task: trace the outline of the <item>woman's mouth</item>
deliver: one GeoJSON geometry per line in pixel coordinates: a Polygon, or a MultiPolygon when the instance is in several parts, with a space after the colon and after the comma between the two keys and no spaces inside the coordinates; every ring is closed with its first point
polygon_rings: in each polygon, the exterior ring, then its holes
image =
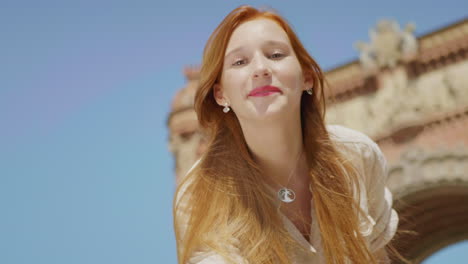
{"type": "Polygon", "coordinates": [[[267,96],[276,93],[281,93],[281,91],[278,87],[267,85],[269,86],[266,86],[258,87],[252,90],[248,95],[251,96],[259,97],[262,96],[267,96]]]}

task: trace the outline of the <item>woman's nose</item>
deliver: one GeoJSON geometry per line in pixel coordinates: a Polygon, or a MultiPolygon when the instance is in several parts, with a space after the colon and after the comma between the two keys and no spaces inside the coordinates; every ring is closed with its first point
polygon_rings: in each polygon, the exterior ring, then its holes
{"type": "Polygon", "coordinates": [[[271,76],[271,72],[265,67],[261,67],[263,68],[256,69],[253,74],[253,77],[254,79],[269,77],[271,76]]]}
{"type": "Polygon", "coordinates": [[[271,77],[271,72],[267,65],[268,64],[261,59],[258,59],[255,64],[255,68],[253,74],[253,78],[256,79],[260,78],[271,77]]]}

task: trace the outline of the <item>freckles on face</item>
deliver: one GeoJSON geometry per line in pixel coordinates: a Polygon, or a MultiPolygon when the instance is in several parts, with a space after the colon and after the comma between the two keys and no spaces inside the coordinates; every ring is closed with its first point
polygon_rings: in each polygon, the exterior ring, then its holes
{"type": "Polygon", "coordinates": [[[240,103],[240,100],[248,99],[248,93],[253,89],[259,86],[268,85],[279,87],[283,94],[300,93],[303,82],[302,70],[286,33],[276,22],[270,19],[257,19],[251,21],[245,22],[235,29],[228,43],[225,54],[221,79],[221,84],[225,94],[230,100],[233,106],[240,103]]]}

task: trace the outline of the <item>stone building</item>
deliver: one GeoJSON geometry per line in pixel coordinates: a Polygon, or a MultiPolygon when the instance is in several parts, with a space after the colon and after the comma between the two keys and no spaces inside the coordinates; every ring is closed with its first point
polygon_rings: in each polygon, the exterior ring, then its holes
{"type": "MultiPolygon", "coordinates": [[[[388,184],[394,195],[395,207],[401,217],[400,226],[401,232],[393,242],[402,254],[415,263],[419,263],[435,252],[451,244],[468,239],[468,27],[468,19],[463,20],[420,37],[413,36],[414,26],[409,24],[402,30],[395,21],[381,21],[370,32],[370,43],[359,42],[355,44],[360,53],[358,59],[325,72],[328,83],[326,90],[329,101],[327,112],[327,122],[346,126],[364,132],[379,144],[389,163],[389,173],[388,184]]],[[[199,132],[197,120],[193,107],[193,98],[197,87],[198,69],[188,67],[184,72],[189,83],[175,95],[167,124],[170,131],[169,147],[175,158],[175,172],[177,181],[203,152],[204,142],[199,132]]]]}

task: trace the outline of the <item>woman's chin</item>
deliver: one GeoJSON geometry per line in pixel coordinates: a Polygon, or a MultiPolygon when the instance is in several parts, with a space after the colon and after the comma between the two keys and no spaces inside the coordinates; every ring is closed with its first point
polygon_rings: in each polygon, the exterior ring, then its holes
{"type": "Polygon", "coordinates": [[[288,105],[287,100],[285,100],[279,96],[275,96],[274,98],[272,97],[260,99],[255,99],[250,101],[247,106],[248,111],[252,113],[251,116],[259,117],[266,117],[275,116],[284,112],[288,105]]]}
{"type": "Polygon", "coordinates": [[[284,111],[279,110],[281,109],[269,109],[266,111],[258,112],[254,112],[249,115],[248,118],[250,122],[266,123],[267,122],[278,122],[282,120],[286,120],[290,115],[286,115],[284,111]]]}
{"type": "Polygon", "coordinates": [[[292,108],[291,107],[287,100],[283,100],[279,97],[277,97],[276,100],[254,100],[245,105],[244,110],[242,113],[237,112],[238,118],[240,119],[244,119],[249,122],[267,122],[274,121],[276,122],[290,118],[293,113],[291,113],[292,108]]]}

